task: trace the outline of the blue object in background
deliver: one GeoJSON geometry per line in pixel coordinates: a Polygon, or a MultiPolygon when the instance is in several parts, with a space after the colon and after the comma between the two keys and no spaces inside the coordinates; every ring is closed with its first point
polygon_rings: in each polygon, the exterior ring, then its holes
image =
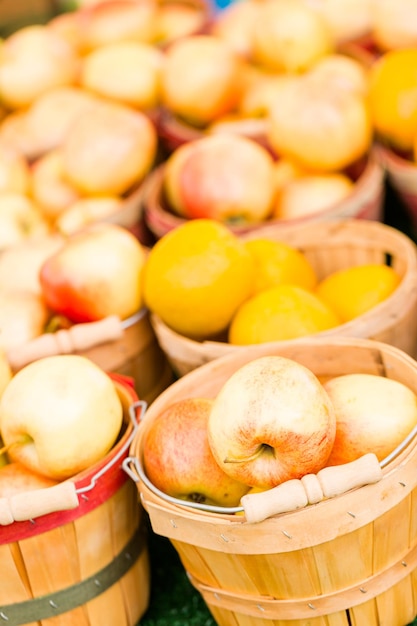
{"type": "Polygon", "coordinates": [[[234,0],[212,0],[215,11],[219,11],[225,8],[234,2],[234,0]]]}

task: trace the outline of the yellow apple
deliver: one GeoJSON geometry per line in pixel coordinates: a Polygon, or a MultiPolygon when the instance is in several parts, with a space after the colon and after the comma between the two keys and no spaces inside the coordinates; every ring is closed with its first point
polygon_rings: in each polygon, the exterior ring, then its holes
{"type": "Polygon", "coordinates": [[[375,453],[380,462],[398,446],[417,424],[417,398],[413,391],[404,384],[386,377],[362,373],[338,376],[322,383],[334,407],[336,418],[336,435],[333,449],[327,465],[338,465],[352,461],[369,452],[375,453]]]}
{"type": "Polygon", "coordinates": [[[248,491],[249,487],[230,478],[219,466],[212,455],[207,436],[207,425],[210,412],[213,403],[212,399],[194,397],[178,401],[167,407],[154,421],[146,433],[143,442],[143,461],[146,475],[155,486],[166,494],[181,499],[206,504],[221,506],[238,506],[242,496],[248,491]]]}
{"type": "Polygon", "coordinates": [[[403,48],[414,47],[417,45],[417,24],[414,17],[417,9],[417,4],[416,0],[379,0],[373,3],[373,18],[371,31],[374,40],[379,49],[385,52],[391,50],[403,48]]]}
{"type": "Polygon", "coordinates": [[[64,172],[69,182],[84,194],[122,194],[128,191],[132,186],[141,182],[154,164],[157,148],[157,132],[152,122],[144,113],[121,103],[107,101],[94,109],[82,113],[74,123],[62,146],[64,172]]]}
{"type": "Polygon", "coordinates": [[[54,254],[47,259],[40,269],[40,280],[46,304],[54,312],[65,316],[74,322],[85,322],[98,320],[111,315],[116,315],[123,319],[127,318],[142,308],[143,302],[141,281],[146,256],[145,251],[138,239],[126,229],[118,225],[107,223],[91,224],[68,238],[64,245],[54,254]]]}
{"type": "Polygon", "coordinates": [[[255,359],[242,366],[228,378],[215,398],[208,422],[209,443],[214,456],[220,467],[234,479],[249,485],[259,487],[273,487],[287,480],[300,478],[307,473],[315,473],[325,466],[333,446],[336,432],[336,418],[332,403],[323,387],[312,371],[292,359],[276,356],[267,356],[255,359]]]}
{"type": "Polygon", "coordinates": [[[42,293],[39,277],[39,272],[41,267],[47,258],[57,251],[64,241],[64,237],[56,233],[32,239],[11,246],[4,250],[0,256],[0,290],[5,291],[21,291],[38,295],[42,293]]]}
{"type": "Polygon", "coordinates": [[[31,238],[42,237],[49,233],[49,225],[39,209],[36,205],[26,194],[7,192],[0,194],[0,251],[9,247],[33,239],[31,238]]]}
{"type": "Polygon", "coordinates": [[[16,149],[14,149],[0,143],[0,193],[7,192],[14,192],[24,194],[28,192],[30,176],[28,162],[24,155],[16,149]]]}
{"type": "Polygon", "coordinates": [[[222,11],[218,13],[214,21],[210,32],[221,39],[230,46],[233,50],[244,58],[251,59],[253,51],[253,37],[254,25],[261,7],[261,3],[256,0],[246,0],[243,2],[232,2],[225,7],[222,11]]]}
{"type": "Polygon", "coordinates": [[[49,318],[49,311],[41,295],[20,291],[0,291],[0,347],[5,351],[9,351],[18,346],[23,345],[43,333],[47,322],[49,318]]]}
{"type": "Polygon", "coordinates": [[[122,198],[118,196],[105,195],[107,196],[94,196],[82,198],[77,200],[62,212],[57,218],[54,225],[57,231],[67,236],[76,232],[88,225],[95,222],[104,221],[111,216],[113,216],[121,209],[123,202],[122,198]]]}
{"type": "Polygon", "coordinates": [[[26,366],[14,375],[0,398],[0,432],[10,459],[21,463],[33,471],[56,480],[66,479],[90,467],[105,456],[114,444],[120,432],[123,419],[123,408],[114,383],[108,375],[89,359],[78,355],[59,355],[39,359],[26,366]]]}
{"type": "Polygon", "coordinates": [[[163,67],[161,83],[161,102],[163,106],[175,115],[198,127],[204,126],[219,117],[233,110],[239,101],[241,89],[241,74],[242,70],[239,57],[226,43],[213,35],[205,35],[201,34],[180,38],[169,45],[165,52],[165,61],[163,67]]]}
{"type": "Polygon", "coordinates": [[[195,4],[189,4],[179,1],[168,0],[168,1],[159,3],[155,21],[155,37],[154,42],[159,45],[165,45],[183,36],[189,36],[202,30],[208,18],[205,8],[195,4]]]}
{"type": "Polygon", "coordinates": [[[151,110],[159,105],[161,75],[164,58],[163,52],[153,45],[143,42],[125,41],[102,46],[94,50],[84,58],[80,76],[80,85],[86,89],[103,97],[112,99],[142,110],[151,110]]]}
{"type": "Polygon", "coordinates": [[[38,97],[49,89],[61,85],[67,85],[75,82],[79,68],[79,58],[77,53],[65,39],[45,25],[36,24],[22,27],[9,36],[2,45],[2,58],[0,66],[0,90],[3,102],[11,109],[23,108],[29,106],[38,97]]]}

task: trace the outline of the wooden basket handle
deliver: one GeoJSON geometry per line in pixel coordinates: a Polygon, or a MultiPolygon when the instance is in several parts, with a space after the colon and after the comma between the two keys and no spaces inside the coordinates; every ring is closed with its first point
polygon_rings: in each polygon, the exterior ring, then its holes
{"type": "Polygon", "coordinates": [[[7,356],[10,366],[13,371],[17,371],[26,365],[34,361],[44,357],[62,354],[69,354],[74,352],[88,349],[99,344],[117,340],[121,338],[123,334],[123,328],[121,320],[117,316],[113,315],[95,322],[75,324],[71,327],[67,329],[62,329],[52,333],[45,333],[25,344],[14,348],[7,352],[7,356]]]}
{"type": "Polygon", "coordinates": [[[85,486],[77,488],[76,484],[70,479],[53,486],[19,493],[9,497],[0,497],[0,526],[11,524],[18,521],[28,521],[50,513],[74,509],[80,505],[78,495],[90,491],[95,487],[98,480],[125,455],[135,437],[140,420],[143,416],[146,409],[146,402],[138,400],[129,406],[129,416],[133,426],[131,431],[123,444],[119,449],[92,477],[89,483],[85,486]],[[140,415],[136,414],[140,407],[140,415]]]}
{"type": "Polygon", "coordinates": [[[290,480],[267,491],[246,494],[242,497],[241,501],[247,522],[252,523],[260,522],[276,514],[293,511],[304,507],[308,504],[316,504],[324,499],[340,495],[352,489],[377,482],[382,478],[382,468],[375,454],[369,453],[351,462],[337,466],[325,467],[316,474],[308,474],[299,479],[290,480]]]}

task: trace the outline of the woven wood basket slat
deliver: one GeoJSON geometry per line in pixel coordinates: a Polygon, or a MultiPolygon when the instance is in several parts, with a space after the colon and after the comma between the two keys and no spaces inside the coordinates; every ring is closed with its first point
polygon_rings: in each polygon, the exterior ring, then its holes
{"type": "Polygon", "coordinates": [[[15,522],[2,528],[0,535],[0,556],[2,560],[0,594],[0,614],[5,622],[15,626],[28,623],[39,626],[134,626],[148,608],[150,588],[149,556],[146,541],[144,511],[138,504],[136,486],[128,480],[120,465],[134,432],[132,420],[129,411],[138,398],[130,382],[115,374],[111,374],[124,407],[124,428],[120,439],[106,457],[98,464],[74,477],[76,487],[81,488],[92,484],[92,488],[80,491],[78,507],[74,510],[49,513],[30,521],[15,522]],[[96,578],[96,591],[92,594],[86,586],[90,577],[96,578]],[[47,616],[39,601],[51,606],[51,616],[47,616]],[[116,462],[100,475],[100,469],[105,467],[114,458],[116,462]],[[28,621],[25,615],[33,616],[33,622],[28,621]],[[20,603],[26,603],[23,614],[20,603]],[[58,597],[57,602],[48,599],[58,597]]]}
{"type": "MultiPolygon", "coordinates": [[[[390,263],[402,278],[400,285],[391,296],[368,312],[349,322],[330,330],[319,333],[315,337],[348,336],[375,339],[395,346],[413,356],[417,356],[417,246],[410,238],[398,230],[378,222],[363,220],[348,220],[344,219],[312,224],[307,227],[280,229],[270,226],[242,236],[243,241],[260,237],[285,242],[301,250],[311,262],[320,280],[336,270],[366,263],[390,263]]],[[[226,354],[247,349],[240,346],[233,346],[227,343],[212,341],[199,342],[185,337],[173,331],[156,316],[152,314],[151,321],[158,341],[175,371],[181,376],[201,365],[226,354]]],[[[299,339],[278,342],[284,346],[299,341],[299,339]]]]}
{"type": "MultiPolygon", "coordinates": [[[[256,524],[246,523],[244,516],[199,511],[167,501],[152,491],[137,477],[137,487],[155,533],[170,538],[192,583],[198,589],[219,626],[360,626],[405,626],[417,615],[417,442],[413,439],[401,454],[384,468],[382,480],[292,512],[277,515],[256,524]]],[[[150,407],[131,445],[130,457],[141,458],[141,444],[144,434],[161,411],[171,403],[186,397],[215,397],[225,380],[244,363],[266,354],[279,354],[296,360],[308,367],[321,379],[352,372],[366,372],[400,381],[417,393],[417,361],[398,348],[374,340],[345,337],[306,339],[298,344],[253,346],[215,360],[183,376],[160,395],[150,407]]]]}

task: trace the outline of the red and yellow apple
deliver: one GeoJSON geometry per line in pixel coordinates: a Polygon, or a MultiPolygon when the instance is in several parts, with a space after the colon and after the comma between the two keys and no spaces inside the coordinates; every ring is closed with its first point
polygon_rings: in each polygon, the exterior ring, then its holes
{"type": "Polygon", "coordinates": [[[47,477],[37,473],[28,468],[19,461],[7,463],[0,467],[0,498],[9,498],[17,494],[35,490],[47,488],[56,485],[59,481],[47,477]]]}
{"type": "Polygon", "coordinates": [[[315,473],[325,466],[332,450],[336,432],[336,418],[332,403],[322,385],[312,371],[292,359],[276,356],[268,356],[255,359],[238,368],[225,382],[214,400],[208,423],[209,444],[216,460],[222,469],[237,481],[256,487],[273,487],[287,480],[300,478],[307,473],[315,473]]]}
{"type": "Polygon", "coordinates": [[[334,445],[327,465],[338,465],[352,461],[369,452],[375,453],[380,462],[391,453],[410,433],[417,424],[417,397],[408,386],[393,379],[371,374],[356,373],[338,376],[322,383],[334,407],[336,418],[336,435],[334,445]]]}
{"type": "Polygon", "coordinates": [[[58,481],[68,478],[90,467],[105,456],[114,444],[120,432],[123,419],[123,406],[113,381],[101,368],[85,357],[77,355],[59,355],[40,359],[29,364],[15,374],[5,389],[0,399],[0,433],[11,461],[18,461],[31,470],[58,481]]]}
{"type": "Polygon", "coordinates": [[[146,432],[143,441],[143,460],[145,472],[150,481],[159,489],[170,496],[189,501],[220,506],[238,506],[242,496],[248,491],[249,487],[229,477],[219,466],[212,455],[207,436],[207,425],[213,402],[213,399],[193,397],[177,401],[163,410],[156,418],[146,432]]]}
{"type": "Polygon", "coordinates": [[[141,281],[145,258],[145,250],[135,236],[123,227],[108,223],[98,223],[89,226],[67,238],[65,244],[45,261],[40,270],[40,281],[46,304],[54,312],[65,316],[74,322],[86,322],[98,320],[110,315],[118,315],[122,320],[132,315],[142,307],[143,303],[141,281]]]}
{"type": "Polygon", "coordinates": [[[164,175],[164,191],[169,204],[173,211],[186,218],[208,218],[235,224],[260,222],[266,219],[272,210],[274,195],[274,162],[269,152],[254,140],[231,133],[220,133],[204,137],[180,146],[166,161],[164,175]]]}

